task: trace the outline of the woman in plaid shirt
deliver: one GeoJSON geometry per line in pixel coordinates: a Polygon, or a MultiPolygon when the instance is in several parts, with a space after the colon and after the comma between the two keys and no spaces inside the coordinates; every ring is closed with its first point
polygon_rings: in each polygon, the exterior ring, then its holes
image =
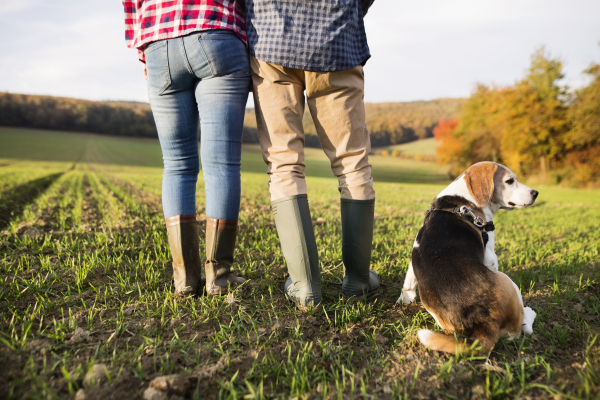
{"type": "Polygon", "coordinates": [[[172,1],[150,0],[124,0],[127,47],[137,48],[147,80],[148,96],[155,120],[163,153],[164,163],[162,195],[163,207],[173,264],[173,271],[176,295],[187,296],[196,294],[201,274],[195,197],[197,178],[199,172],[198,127],[200,117],[202,162],[206,201],[206,258],[205,269],[207,294],[227,294],[228,286],[245,281],[232,272],[240,198],[240,164],[244,112],[251,83],[246,41],[243,0],[180,0],[172,1]]]}

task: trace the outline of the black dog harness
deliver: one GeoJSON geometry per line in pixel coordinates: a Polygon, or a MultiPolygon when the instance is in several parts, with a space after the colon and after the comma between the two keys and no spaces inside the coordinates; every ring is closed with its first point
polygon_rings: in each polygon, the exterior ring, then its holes
{"type": "Polygon", "coordinates": [[[480,230],[482,236],[484,247],[485,248],[489,239],[487,232],[494,231],[495,227],[492,221],[486,223],[482,218],[474,214],[471,208],[464,206],[459,207],[438,209],[433,207],[426,211],[425,216],[425,220],[429,216],[431,212],[436,211],[443,211],[453,213],[458,215],[476,226],[478,230],[480,230]]]}

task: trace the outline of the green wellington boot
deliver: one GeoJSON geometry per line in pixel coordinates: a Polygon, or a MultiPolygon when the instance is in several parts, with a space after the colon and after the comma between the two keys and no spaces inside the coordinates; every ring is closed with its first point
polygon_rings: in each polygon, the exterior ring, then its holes
{"type": "Polygon", "coordinates": [[[318,255],[308,201],[306,193],[276,200],[271,203],[278,234],[290,276],[286,282],[284,290],[287,297],[296,303],[298,308],[305,310],[319,306],[322,299],[321,294],[321,277],[319,268],[318,255]]]}
{"type": "Polygon", "coordinates": [[[238,221],[229,221],[210,218],[206,219],[206,261],[205,265],[206,287],[208,295],[223,295],[228,293],[228,287],[236,285],[245,282],[245,279],[236,275],[231,269],[234,259],[234,254],[238,221]]]}
{"type": "Polygon", "coordinates": [[[357,200],[341,198],[342,233],[342,256],[345,269],[342,287],[342,295],[353,300],[363,300],[378,291],[380,284],[376,271],[370,270],[370,263],[373,232],[374,210],[375,199],[369,200],[357,200]]]}
{"type": "Polygon", "coordinates": [[[173,273],[175,289],[175,295],[182,297],[195,295],[197,287],[201,279],[201,273],[196,215],[179,215],[165,219],[168,236],[170,249],[173,260],[173,273]]]}

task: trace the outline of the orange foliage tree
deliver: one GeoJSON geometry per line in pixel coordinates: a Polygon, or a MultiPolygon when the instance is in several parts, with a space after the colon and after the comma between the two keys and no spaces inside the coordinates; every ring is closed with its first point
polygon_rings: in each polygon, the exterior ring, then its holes
{"type": "Polygon", "coordinates": [[[437,126],[433,130],[433,135],[437,143],[436,150],[436,155],[438,163],[443,164],[450,164],[462,151],[460,140],[452,135],[453,132],[458,124],[458,119],[444,119],[439,122],[437,126]]]}
{"type": "Polygon", "coordinates": [[[458,173],[476,162],[487,160],[505,164],[515,172],[529,174],[540,173],[544,176],[549,169],[563,166],[566,147],[565,138],[570,128],[566,88],[558,83],[563,78],[561,61],[549,57],[542,47],[532,54],[530,69],[525,78],[514,85],[506,87],[488,86],[479,84],[462,108],[459,123],[450,129],[440,127],[440,144],[437,149],[439,162],[452,165],[452,173],[458,173]]]}
{"type": "Polygon", "coordinates": [[[498,121],[503,109],[502,99],[507,89],[500,89],[479,84],[471,96],[463,106],[461,116],[457,124],[450,130],[446,129],[445,135],[437,147],[438,162],[451,165],[451,174],[457,175],[473,163],[484,160],[489,160],[499,162],[503,161],[499,153],[501,133],[501,125],[498,121]]]}
{"type": "Polygon", "coordinates": [[[564,137],[564,143],[567,153],[565,160],[565,165],[569,169],[567,178],[579,185],[585,185],[589,182],[597,181],[600,177],[600,65],[593,64],[584,72],[593,78],[589,85],[577,91],[575,99],[569,110],[568,117],[572,128],[564,137]]]}

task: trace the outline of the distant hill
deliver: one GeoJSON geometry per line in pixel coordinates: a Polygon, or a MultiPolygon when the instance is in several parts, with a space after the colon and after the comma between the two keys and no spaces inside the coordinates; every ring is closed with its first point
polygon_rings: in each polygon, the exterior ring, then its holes
{"type": "Polygon", "coordinates": [[[421,139],[433,137],[432,130],[440,120],[445,119],[457,118],[466,99],[458,98],[444,98],[427,101],[402,102],[394,103],[369,103],[365,104],[367,119],[367,125],[371,134],[372,146],[383,146],[399,144],[421,139]]]}
{"type": "Polygon", "coordinates": [[[120,136],[147,137],[157,137],[157,133],[150,107],[148,103],[116,101],[104,101],[100,102],[61,97],[4,93],[0,93],[0,126],[9,126],[85,132],[115,135],[120,136]]]}
{"type": "MultiPolygon", "coordinates": [[[[410,142],[420,139],[433,137],[432,131],[439,121],[443,119],[457,118],[465,99],[461,98],[445,98],[428,101],[400,102],[396,103],[365,103],[367,125],[370,133],[373,147],[387,146],[410,142]]],[[[311,147],[320,147],[315,127],[307,107],[303,119],[304,130],[307,135],[306,144],[311,147]]],[[[256,128],[256,119],[253,109],[246,109],[245,130],[247,136],[257,137],[256,128]]]]}
{"type": "MultiPolygon", "coordinates": [[[[0,92],[0,126],[12,126],[97,133],[123,136],[146,137],[158,137],[149,103],[118,101],[104,101],[98,102],[71,98],[5,93],[0,92]]],[[[367,125],[370,133],[373,146],[387,146],[405,143],[432,136],[432,129],[441,119],[457,117],[460,109],[465,100],[448,98],[434,100],[397,103],[366,103],[367,125]]],[[[247,143],[258,143],[258,138],[254,109],[246,109],[243,140],[247,143]]],[[[306,144],[310,147],[321,147],[307,107],[303,120],[306,135],[306,144]]]]}

